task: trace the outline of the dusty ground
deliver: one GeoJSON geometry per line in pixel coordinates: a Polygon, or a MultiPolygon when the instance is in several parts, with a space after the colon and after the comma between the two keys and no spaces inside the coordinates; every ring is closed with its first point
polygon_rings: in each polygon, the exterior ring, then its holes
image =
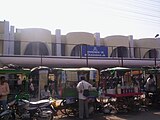
{"type": "MultiPolygon", "coordinates": [[[[150,110],[142,111],[131,113],[119,113],[106,115],[101,113],[94,114],[89,120],[160,120],[160,109],[152,109],[150,110]]],[[[74,117],[58,116],[57,116],[54,120],[75,120],[78,118],[74,117]]]]}

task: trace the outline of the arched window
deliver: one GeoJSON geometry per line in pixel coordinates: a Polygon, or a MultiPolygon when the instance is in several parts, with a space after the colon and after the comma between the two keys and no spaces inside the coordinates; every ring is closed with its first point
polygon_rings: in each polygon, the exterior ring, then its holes
{"type": "Polygon", "coordinates": [[[111,57],[128,57],[128,49],[125,47],[119,47],[115,48],[112,52],[111,57]]]}
{"type": "Polygon", "coordinates": [[[72,49],[71,54],[71,56],[81,56],[81,46],[83,45],[77,45],[72,49]]]}
{"type": "Polygon", "coordinates": [[[144,58],[155,58],[156,56],[156,59],[158,55],[158,51],[155,49],[150,49],[152,50],[148,50],[144,56],[144,58]]]}
{"type": "Polygon", "coordinates": [[[47,48],[45,44],[41,42],[32,42],[28,44],[24,53],[24,55],[49,55],[48,49],[47,48]]]}

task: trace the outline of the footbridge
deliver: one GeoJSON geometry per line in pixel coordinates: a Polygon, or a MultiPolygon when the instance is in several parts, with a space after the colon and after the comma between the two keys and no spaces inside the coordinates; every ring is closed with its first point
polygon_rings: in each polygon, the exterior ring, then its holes
{"type": "Polygon", "coordinates": [[[0,64],[2,65],[11,64],[15,64],[24,67],[33,67],[43,65],[43,66],[56,67],[92,67],[101,69],[102,68],[113,67],[117,66],[134,67],[154,66],[159,66],[160,64],[160,59],[154,58],[117,58],[119,57],[114,58],[110,58],[90,57],[85,57],[67,56],[29,56],[21,56],[23,55],[17,56],[6,56],[2,55],[4,56],[0,56],[0,64]]]}

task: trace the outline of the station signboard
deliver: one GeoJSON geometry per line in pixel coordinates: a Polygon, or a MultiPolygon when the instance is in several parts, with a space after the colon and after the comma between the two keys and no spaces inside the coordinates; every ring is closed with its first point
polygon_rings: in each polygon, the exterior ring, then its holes
{"type": "Polygon", "coordinates": [[[81,47],[83,48],[81,49],[82,51],[82,57],[108,57],[108,47],[104,46],[92,46],[86,45],[81,47]]]}

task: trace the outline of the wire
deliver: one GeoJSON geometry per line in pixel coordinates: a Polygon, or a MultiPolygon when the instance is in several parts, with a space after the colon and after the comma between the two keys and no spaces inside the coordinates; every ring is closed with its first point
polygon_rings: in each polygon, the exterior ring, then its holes
{"type": "MultiPolygon", "coordinates": [[[[159,9],[157,12],[157,10],[153,12],[152,9],[149,13],[147,10],[148,10],[146,7],[144,10],[144,7],[139,7],[144,5],[140,4],[139,5],[141,6],[136,5],[138,4],[133,2],[132,4],[133,4],[132,6],[125,2],[125,4],[127,5],[123,6],[122,5],[124,2],[124,0],[123,1],[123,2],[122,4],[121,0],[118,1],[116,0],[116,5],[113,3],[109,5],[108,4],[106,8],[106,3],[102,2],[98,5],[100,5],[98,9],[102,8],[106,11],[109,12],[108,9],[112,10],[112,11],[120,13],[121,14],[116,14],[119,16],[125,17],[126,18],[130,18],[130,17],[134,19],[139,20],[142,22],[145,21],[149,21],[156,24],[160,24],[160,16],[154,14],[156,11],[158,15],[158,13],[160,13],[159,9]],[[135,9],[134,9],[133,5],[137,6],[139,8],[135,9]],[[130,13],[125,16],[124,15],[124,14],[126,13],[130,13]],[[147,13],[145,12],[147,11],[147,13]]],[[[128,3],[130,4],[132,3],[130,2],[128,3]]],[[[126,1],[128,2],[128,0],[126,1]]]]}
{"type": "Polygon", "coordinates": [[[150,11],[146,8],[144,9],[143,7],[143,10],[141,6],[138,7],[140,8],[134,8],[132,4],[132,6],[125,3],[127,5],[123,5],[121,2],[119,3],[118,4],[113,6],[108,6],[112,9],[119,10],[119,11],[132,13],[145,16],[157,18],[160,18],[159,13],[160,15],[160,11],[153,12],[153,11],[154,10],[150,11]],[[157,13],[156,15],[154,14],[157,13]]]}
{"type": "Polygon", "coordinates": [[[136,8],[134,9],[140,9],[149,11],[154,12],[158,12],[159,14],[160,10],[159,7],[160,9],[160,5],[154,5],[150,3],[145,3],[145,1],[141,2],[140,1],[136,1],[130,2],[129,0],[125,1],[124,0],[120,2],[127,5],[124,6],[128,6],[131,7],[131,6],[136,8]],[[156,8],[156,6],[157,6],[157,7],[156,8]]]}
{"type": "Polygon", "coordinates": [[[160,1],[159,0],[157,1],[157,0],[148,0],[148,2],[146,2],[146,1],[142,0],[142,2],[147,3],[148,4],[154,5],[154,6],[157,5],[158,6],[157,4],[159,4],[160,5],[160,1]],[[149,3],[148,2],[149,2],[149,3]],[[154,4],[155,3],[155,4],[154,4]]]}

